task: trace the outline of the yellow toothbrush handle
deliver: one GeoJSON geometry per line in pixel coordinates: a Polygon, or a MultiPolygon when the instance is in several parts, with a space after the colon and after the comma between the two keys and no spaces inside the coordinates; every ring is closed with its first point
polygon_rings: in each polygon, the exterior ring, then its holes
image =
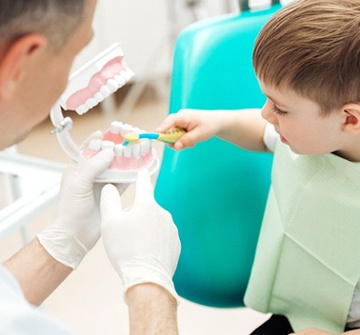
{"type": "Polygon", "coordinates": [[[158,138],[156,139],[167,143],[174,143],[178,141],[186,132],[186,130],[181,128],[174,128],[164,133],[160,133],[158,138]]]}

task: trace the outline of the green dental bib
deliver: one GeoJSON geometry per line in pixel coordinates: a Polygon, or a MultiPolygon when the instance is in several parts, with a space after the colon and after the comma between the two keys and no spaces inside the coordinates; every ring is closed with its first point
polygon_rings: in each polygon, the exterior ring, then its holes
{"type": "Polygon", "coordinates": [[[278,141],[275,153],[272,177],[272,183],[252,271],[245,298],[245,304],[249,307],[262,312],[286,315],[289,319],[295,332],[307,328],[317,328],[330,332],[339,333],[344,331],[355,287],[360,277],[360,163],[353,163],[332,154],[317,156],[297,155],[291,152],[290,148],[278,141]]]}

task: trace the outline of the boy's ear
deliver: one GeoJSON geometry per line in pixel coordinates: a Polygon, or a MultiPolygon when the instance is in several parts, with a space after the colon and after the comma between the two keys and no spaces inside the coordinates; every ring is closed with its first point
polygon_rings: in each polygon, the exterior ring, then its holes
{"type": "Polygon", "coordinates": [[[47,40],[45,36],[38,34],[27,34],[5,45],[5,49],[0,58],[0,98],[7,98],[11,97],[18,84],[26,73],[28,67],[34,66],[33,59],[41,54],[44,49],[46,48],[47,40]]]}
{"type": "Polygon", "coordinates": [[[345,105],[342,107],[342,112],[344,116],[343,126],[343,130],[347,132],[348,134],[352,135],[356,135],[360,134],[360,104],[354,103],[350,103],[345,105]]]}

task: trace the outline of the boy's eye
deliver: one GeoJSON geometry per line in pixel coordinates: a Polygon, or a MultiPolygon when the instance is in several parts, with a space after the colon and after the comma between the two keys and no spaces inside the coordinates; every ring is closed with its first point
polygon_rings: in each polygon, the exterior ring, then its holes
{"type": "Polygon", "coordinates": [[[279,115],[286,115],[287,113],[287,112],[280,109],[274,104],[273,104],[272,108],[275,113],[279,115]]]}

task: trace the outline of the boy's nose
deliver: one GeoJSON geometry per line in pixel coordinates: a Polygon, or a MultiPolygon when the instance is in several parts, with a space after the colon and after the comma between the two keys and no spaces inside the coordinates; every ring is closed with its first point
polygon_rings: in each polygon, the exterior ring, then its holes
{"type": "Polygon", "coordinates": [[[261,114],[264,119],[270,123],[274,125],[277,124],[277,118],[274,111],[273,111],[271,106],[270,105],[269,101],[267,101],[263,107],[261,111],[261,114]]]}

